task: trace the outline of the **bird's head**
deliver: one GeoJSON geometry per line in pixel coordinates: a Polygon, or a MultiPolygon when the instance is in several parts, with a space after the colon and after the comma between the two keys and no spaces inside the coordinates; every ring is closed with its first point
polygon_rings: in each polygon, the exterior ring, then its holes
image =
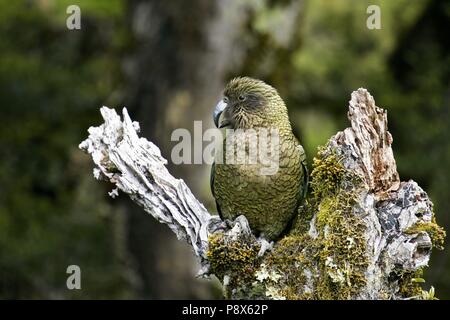
{"type": "Polygon", "coordinates": [[[231,80],[226,86],[223,92],[223,99],[216,105],[213,116],[215,125],[219,128],[242,129],[247,129],[261,127],[275,127],[280,129],[285,127],[290,129],[286,106],[275,88],[260,80],[247,77],[239,77],[231,80]]]}

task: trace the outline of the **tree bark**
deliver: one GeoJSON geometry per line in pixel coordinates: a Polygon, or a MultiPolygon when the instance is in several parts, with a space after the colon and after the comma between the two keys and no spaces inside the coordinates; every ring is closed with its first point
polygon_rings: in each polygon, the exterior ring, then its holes
{"type": "Polygon", "coordinates": [[[414,181],[400,182],[391,145],[393,139],[387,129],[387,112],[376,106],[373,97],[364,89],[359,89],[351,95],[348,116],[351,126],[331,137],[326,146],[322,147],[314,161],[311,176],[311,191],[307,200],[299,210],[297,219],[288,235],[274,244],[254,236],[245,217],[241,216],[234,221],[221,221],[217,216],[210,214],[196,198],[182,180],[174,178],[165,167],[167,162],[161,155],[157,146],[138,135],[139,125],[131,120],[124,108],[122,120],[113,109],[101,108],[104,124],[89,129],[89,136],[79,147],[91,155],[95,165],[94,178],[108,180],[116,186],[111,196],[120,190],[141,206],[158,221],[167,225],[180,239],[188,242],[201,263],[200,274],[206,276],[214,274],[222,281],[225,298],[272,299],[393,299],[434,298],[434,290],[424,291],[421,287],[421,271],[428,263],[433,247],[442,248],[445,232],[435,223],[432,203],[425,192],[414,181]]]}

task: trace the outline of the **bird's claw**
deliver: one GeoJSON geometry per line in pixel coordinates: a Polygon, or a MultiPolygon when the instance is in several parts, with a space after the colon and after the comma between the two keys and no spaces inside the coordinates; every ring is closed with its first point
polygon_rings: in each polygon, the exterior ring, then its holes
{"type": "Polygon", "coordinates": [[[267,241],[264,237],[261,237],[257,240],[260,245],[260,249],[258,253],[258,257],[262,257],[266,252],[266,251],[270,251],[273,249],[273,245],[274,243],[272,240],[271,242],[267,241]]]}

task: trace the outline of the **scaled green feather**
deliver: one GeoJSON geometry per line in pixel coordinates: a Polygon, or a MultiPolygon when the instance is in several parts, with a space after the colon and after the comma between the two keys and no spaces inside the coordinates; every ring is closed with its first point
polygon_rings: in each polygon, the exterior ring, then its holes
{"type": "MultiPolygon", "coordinates": [[[[261,174],[261,163],[254,164],[244,163],[229,163],[225,157],[223,163],[216,160],[211,169],[211,189],[216,201],[218,211],[222,219],[234,219],[241,214],[245,215],[253,232],[272,240],[278,239],[289,225],[296,213],[298,207],[305,196],[308,182],[308,175],[306,167],[306,156],[303,148],[292,132],[285,103],[274,88],[262,81],[246,77],[232,79],[224,89],[224,101],[227,105],[221,115],[221,124],[229,129],[276,129],[279,134],[279,167],[276,173],[268,175],[261,174]]],[[[227,154],[227,145],[226,140],[237,135],[233,133],[224,138],[223,148],[215,157],[227,154]]],[[[243,147],[248,156],[249,147],[243,147]]],[[[259,130],[256,131],[259,140],[259,130]]]]}

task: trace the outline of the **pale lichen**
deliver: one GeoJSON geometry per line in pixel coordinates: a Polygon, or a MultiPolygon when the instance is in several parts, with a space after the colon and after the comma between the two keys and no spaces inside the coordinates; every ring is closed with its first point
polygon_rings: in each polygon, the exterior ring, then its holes
{"type": "Polygon", "coordinates": [[[259,270],[257,270],[255,274],[258,281],[262,282],[266,280],[269,280],[275,282],[276,284],[281,277],[282,279],[282,275],[281,275],[277,272],[273,270],[268,270],[266,264],[262,263],[259,270]]]}

